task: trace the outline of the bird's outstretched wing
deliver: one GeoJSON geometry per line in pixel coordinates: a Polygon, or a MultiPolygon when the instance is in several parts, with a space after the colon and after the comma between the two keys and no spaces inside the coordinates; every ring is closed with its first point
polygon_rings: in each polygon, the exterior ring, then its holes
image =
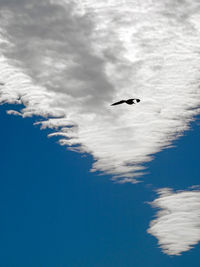
{"type": "Polygon", "coordinates": [[[125,100],[121,100],[121,101],[113,103],[114,104],[110,104],[112,105],[110,106],[117,105],[127,102],[125,100]]]}

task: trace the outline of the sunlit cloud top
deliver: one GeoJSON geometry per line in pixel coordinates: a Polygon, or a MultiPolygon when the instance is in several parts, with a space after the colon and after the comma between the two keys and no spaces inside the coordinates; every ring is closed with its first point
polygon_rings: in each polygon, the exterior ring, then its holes
{"type": "Polygon", "coordinates": [[[15,111],[7,111],[11,114],[20,115],[24,117],[36,115],[44,117],[44,121],[40,123],[42,128],[48,127],[54,130],[50,136],[56,135],[60,137],[60,144],[67,145],[68,149],[89,153],[94,157],[95,161],[92,167],[92,171],[99,171],[112,175],[113,179],[120,182],[136,182],[137,178],[145,172],[143,164],[153,159],[154,154],[171,145],[172,141],[178,137],[187,129],[189,123],[199,111],[200,97],[199,83],[200,37],[200,4],[196,0],[180,1],[147,1],[96,1],[92,0],[74,1],[52,1],[48,0],[38,1],[34,0],[26,1],[0,0],[0,79],[5,85],[0,87],[0,102],[5,103],[23,103],[25,107],[20,114],[15,111]],[[139,98],[142,102],[131,106],[125,104],[118,106],[110,106],[113,102],[129,98],[139,98]]]}

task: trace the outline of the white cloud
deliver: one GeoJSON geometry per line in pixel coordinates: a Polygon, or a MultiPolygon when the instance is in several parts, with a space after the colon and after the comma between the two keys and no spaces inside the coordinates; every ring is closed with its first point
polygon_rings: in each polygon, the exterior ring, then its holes
{"type": "Polygon", "coordinates": [[[26,106],[21,112],[23,117],[35,115],[40,115],[45,117],[42,127],[54,128],[57,135],[61,134],[60,144],[69,146],[73,149],[92,154],[95,160],[92,171],[98,170],[111,175],[117,180],[135,182],[137,177],[142,175],[144,171],[143,163],[152,160],[152,155],[167,147],[188,128],[188,124],[199,111],[200,97],[199,83],[200,37],[200,16],[198,12],[200,5],[196,0],[181,1],[132,1],[124,0],[96,1],[92,0],[74,1],[31,0],[27,3],[26,1],[0,0],[1,13],[0,20],[0,81],[6,84],[0,87],[0,102],[22,103],[26,106]],[[133,97],[141,98],[141,102],[133,106],[123,105],[115,107],[110,106],[111,102],[133,97]]]}
{"type": "Polygon", "coordinates": [[[158,208],[159,210],[156,215],[156,219],[151,222],[148,232],[157,238],[158,242],[164,253],[171,255],[180,255],[181,253],[189,250],[200,241],[200,190],[192,191],[182,191],[174,192],[169,189],[160,189],[159,192],[159,197],[152,202],[151,204],[154,208],[158,208]]]}

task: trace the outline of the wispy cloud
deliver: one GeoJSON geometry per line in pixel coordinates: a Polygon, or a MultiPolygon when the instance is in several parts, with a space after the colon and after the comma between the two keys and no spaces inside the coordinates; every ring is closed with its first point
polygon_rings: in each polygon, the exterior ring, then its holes
{"type": "Polygon", "coordinates": [[[150,204],[155,208],[159,209],[156,215],[156,219],[151,222],[148,232],[157,238],[158,242],[164,253],[171,255],[180,255],[181,253],[189,250],[200,241],[200,190],[191,191],[193,190],[173,192],[172,190],[167,188],[159,190],[159,197],[150,204]]]}
{"type": "Polygon", "coordinates": [[[95,160],[91,171],[99,170],[111,175],[117,180],[124,182],[136,182],[136,177],[141,176],[145,170],[142,164],[151,160],[154,154],[167,147],[188,128],[188,124],[199,111],[200,97],[199,83],[200,35],[200,16],[198,12],[200,5],[197,0],[179,1],[130,1],[126,0],[96,1],[92,0],[74,1],[31,0],[7,1],[0,0],[0,49],[1,53],[0,62],[0,80],[6,84],[0,87],[1,92],[0,97],[1,102],[22,103],[26,106],[21,112],[21,116],[41,115],[47,119],[42,122],[42,127],[55,128],[55,135],[61,135],[60,143],[75,150],[92,154],[95,160]],[[111,102],[134,97],[141,98],[141,103],[133,106],[124,105],[116,107],[110,107],[111,102]]]}

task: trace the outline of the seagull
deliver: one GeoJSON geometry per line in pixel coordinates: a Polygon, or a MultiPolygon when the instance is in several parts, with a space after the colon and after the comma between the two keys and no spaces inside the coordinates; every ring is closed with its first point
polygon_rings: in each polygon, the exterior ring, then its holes
{"type": "Polygon", "coordinates": [[[111,106],[117,105],[125,103],[130,105],[135,104],[140,102],[140,99],[136,99],[134,98],[135,99],[122,100],[118,102],[111,104],[111,106]]]}

